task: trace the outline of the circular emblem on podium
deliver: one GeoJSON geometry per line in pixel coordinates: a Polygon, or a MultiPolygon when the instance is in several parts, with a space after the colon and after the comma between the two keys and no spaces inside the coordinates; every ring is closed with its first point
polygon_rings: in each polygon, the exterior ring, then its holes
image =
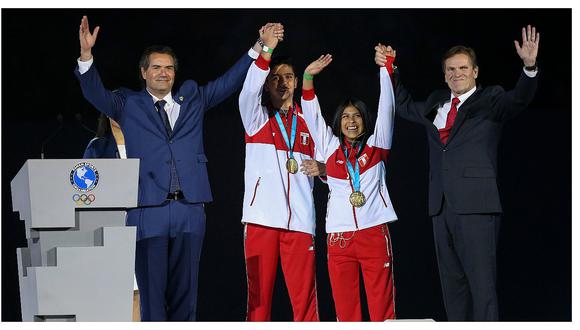
{"type": "Polygon", "coordinates": [[[82,192],[87,192],[93,190],[97,186],[99,178],[99,174],[96,168],[91,164],[87,162],[83,162],[76,165],[75,166],[70,173],[70,183],[77,191],[82,192]]]}

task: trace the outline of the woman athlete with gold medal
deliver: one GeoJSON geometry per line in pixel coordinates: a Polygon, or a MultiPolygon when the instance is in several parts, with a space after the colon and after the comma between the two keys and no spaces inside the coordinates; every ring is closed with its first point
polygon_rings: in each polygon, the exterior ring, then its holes
{"type": "MultiPolygon", "coordinates": [[[[337,318],[341,321],[362,321],[359,278],[362,271],[371,321],[382,321],[395,318],[395,291],[392,271],[393,255],[387,223],[397,220],[386,186],[386,162],[391,148],[394,118],[394,93],[390,75],[395,51],[389,48],[386,54],[390,59],[385,63],[378,63],[380,76],[380,96],[378,104],[377,119],[373,129],[370,112],[364,102],[352,97],[338,105],[331,128],[326,125],[314,89],[313,78],[332,61],[331,55],[323,55],[306,68],[303,79],[302,107],[304,118],[310,132],[326,163],[327,179],[330,192],[327,207],[326,223],[328,268],[337,318]]],[[[379,44],[375,50],[384,48],[379,44]]]]}

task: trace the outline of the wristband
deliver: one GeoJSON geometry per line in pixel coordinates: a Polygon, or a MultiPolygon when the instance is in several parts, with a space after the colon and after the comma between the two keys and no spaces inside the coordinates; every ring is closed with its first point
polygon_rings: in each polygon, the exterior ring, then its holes
{"type": "Polygon", "coordinates": [[[274,49],[275,48],[271,48],[265,45],[262,46],[262,51],[268,53],[272,54],[274,49]]]}
{"type": "Polygon", "coordinates": [[[305,80],[309,80],[312,81],[314,77],[311,75],[305,72],[303,76],[303,77],[305,80]]]}

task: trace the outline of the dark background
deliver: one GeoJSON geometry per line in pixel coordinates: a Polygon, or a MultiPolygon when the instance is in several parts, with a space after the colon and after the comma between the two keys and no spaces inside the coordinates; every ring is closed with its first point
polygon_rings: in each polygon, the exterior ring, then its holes
{"type": "MultiPolygon", "coordinates": [[[[463,44],[473,47],[479,56],[479,85],[499,84],[510,90],[521,73],[522,64],[514,49],[513,39],[521,40],[521,26],[533,23],[541,34],[539,64],[541,68],[539,90],[529,109],[505,126],[499,153],[499,182],[504,212],[498,255],[498,290],[501,320],[571,320],[571,33],[572,11],[568,9],[428,9],[379,9],[205,10],[183,9],[159,10],[29,10],[3,9],[2,14],[2,321],[20,320],[16,249],[25,245],[24,224],[11,209],[10,182],[27,159],[40,157],[41,145],[57,127],[57,114],[64,117],[64,127],[45,145],[46,158],[80,158],[93,133],[81,127],[81,123],[94,131],[98,112],[83,98],[73,73],[79,53],[78,26],[83,13],[89,16],[91,27],[102,26],[93,54],[106,86],[140,89],[137,64],[141,52],[147,45],[160,43],[172,46],[181,60],[176,85],[190,77],[203,84],[225,70],[256,41],[258,27],[271,20],[285,24],[285,40],[275,52],[293,55],[299,72],[322,53],[333,53],[334,61],[317,80],[316,85],[326,119],[332,115],[335,106],[348,95],[358,96],[372,107],[377,104],[379,91],[373,46],[378,42],[394,46],[403,81],[417,100],[424,99],[434,88],[446,88],[440,66],[440,55],[452,45],[463,44]]],[[[243,253],[241,218],[243,188],[244,134],[238,111],[237,94],[207,114],[204,132],[210,179],[215,201],[207,206],[207,230],[200,271],[198,320],[242,321],[246,315],[246,280],[243,253]]],[[[397,313],[399,318],[429,318],[445,320],[434,253],[431,223],[427,214],[428,151],[423,127],[397,118],[392,153],[387,168],[389,189],[399,220],[390,226],[394,246],[397,313]]],[[[327,188],[317,180],[315,191],[317,218],[317,286],[321,320],[336,320],[326,266],[324,219],[327,188]]],[[[274,295],[273,320],[292,320],[292,311],[280,271],[274,295]]]]}

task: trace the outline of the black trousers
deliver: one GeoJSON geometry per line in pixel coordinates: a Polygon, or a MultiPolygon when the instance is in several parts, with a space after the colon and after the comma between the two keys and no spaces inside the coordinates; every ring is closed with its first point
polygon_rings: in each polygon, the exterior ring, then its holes
{"type": "Polygon", "coordinates": [[[446,201],[444,201],[441,213],[433,217],[433,225],[435,246],[445,308],[449,321],[498,321],[498,310],[496,288],[496,251],[501,219],[500,214],[456,214],[446,201]]]}

